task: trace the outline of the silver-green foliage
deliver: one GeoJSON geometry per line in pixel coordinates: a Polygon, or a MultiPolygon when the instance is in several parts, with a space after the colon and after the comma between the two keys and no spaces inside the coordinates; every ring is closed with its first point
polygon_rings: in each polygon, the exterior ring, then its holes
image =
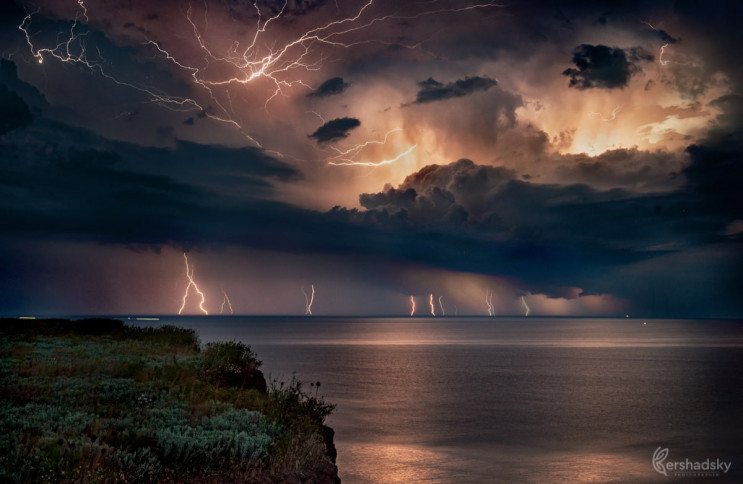
{"type": "Polygon", "coordinates": [[[188,468],[193,466],[216,468],[224,464],[246,467],[268,457],[271,444],[279,429],[275,424],[271,423],[260,413],[243,409],[238,409],[222,404],[214,404],[213,408],[217,413],[204,417],[198,422],[191,425],[181,425],[158,428],[155,433],[164,462],[171,466],[188,468]]]}

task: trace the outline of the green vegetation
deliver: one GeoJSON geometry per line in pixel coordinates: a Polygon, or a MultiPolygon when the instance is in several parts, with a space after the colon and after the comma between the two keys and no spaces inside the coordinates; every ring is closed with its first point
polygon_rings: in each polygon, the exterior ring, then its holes
{"type": "Polygon", "coordinates": [[[240,342],[212,343],[201,349],[195,331],[168,326],[157,328],[133,328],[114,320],[51,320],[23,321],[0,319],[0,482],[230,482],[272,482],[291,476],[302,477],[308,470],[333,467],[323,435],[325,419],[335,407],[316,394],[320,382],[311,384],[314,393],[304,391],[300,381],[272,382],[268,389],[260,369],[261,363],[250,347],[240,342]]]}

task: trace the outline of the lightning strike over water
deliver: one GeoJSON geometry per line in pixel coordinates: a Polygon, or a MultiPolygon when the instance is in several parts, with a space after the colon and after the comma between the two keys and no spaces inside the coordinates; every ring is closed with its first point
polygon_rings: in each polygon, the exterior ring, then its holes
{"type": "Polygon", "coordinates": [[[525,312],[524,317],[529,316],[530,310],[530,308],[526,302],[524,296],[521,296],[521,304],[524,309],[525,312]]]}
{"type": "Polygon", "coordinates": [[[199,289],[193,277],[194,273],[193,267],[190,267],[188,260],[187,255],[184,251],[184,257],[186,269],[186,275],[189,281],[185,292],[183,298],[181,307],[178,312],[179,316],[182,313],[186,305],[187,299],[192,286],[201,299],[199,305],[199,309],[206,315],[208,315],[208,311],[204,308],[205,300],[205,296],[203,292],[199,289]]]}
{"type": "Polygon", "coordinates": [[[303,285],[301,289],[303,294],[305,298],[305,308],[306,310],[305,315],[312,315],[312,307],[314,300],[315,292],[314,283],[311,286],[311,293],[309,296],[306,291],[303,285]]]}
{"type": "Polygon", "coordinates": [[[410,315],[411,317],[414,316],[416,308],[416,304],[415,301],[414,296],[411,295],[410,297],[411,309],[410,315]]]}
{"type": "Polygon", "coordinates": [[[431,292],[429,299],[430,312],[433,317],[434,317],[437,315],[435,314],[434,297],[432,293],[431,292]]]}
{"type": "Polygon", "coordinates": [[[486,289],[486,302],[488,309],[488,316],[494,316],[494,308],[492,302],[493,293],[490,289],[486,289]]]}
{"type": "Polygon", "coordinates": [[[224,298],[220,307],[220,314],[224,314],[225,303],[229,308],[230,314],[234,314],[234,311],[230,300],[227,294],[223,288],[222,291],[224,298]]]}
{"type": "Polygon", "coordinates": [[[443,304],[442,299],[443,301],[443,296],[439,296],[438,300],[439,304],[442,314],[442,316],[444,316],[446,315],[443,304]]]}

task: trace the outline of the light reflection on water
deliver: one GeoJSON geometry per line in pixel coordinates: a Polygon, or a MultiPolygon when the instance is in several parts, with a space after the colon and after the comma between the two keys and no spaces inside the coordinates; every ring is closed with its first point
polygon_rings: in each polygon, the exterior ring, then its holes
{"type": "MultiPolygon", "coordinates": [[[[724,457],[743,468],[743,434],[738,424],[743,406],[743,325],[739,322],[652,320],[643,325],[641,320],[461,319],[309,319],[173,318],[160,323],[195,327],[204,341],[239,339],[254,346],[264,363],[264,371],[288,380],[294,370],[301,379],[322,382],[322,393],[339,407],[328,421],[335,430],[339,470],[344,484],[411,482],[663,482],[668,479],[652,470],[651,457],[656,446],[668,446],[674,456],[724,457]]],[[[736,474],[713,482],[736,482],[742,475],[736,474]]]]}

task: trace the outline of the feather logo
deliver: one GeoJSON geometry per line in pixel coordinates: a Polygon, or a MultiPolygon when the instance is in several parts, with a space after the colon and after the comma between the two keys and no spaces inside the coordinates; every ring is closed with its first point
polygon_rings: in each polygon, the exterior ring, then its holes
{"type": "Polygon", "coordinates": [[[657,472],[667,476],[667,470],[663,465],[663,461],[668,457],[669,453],[669,448],[663,448],[659,446],[654,452],[652,458],[652,463],[654,468],[657,472]]]}

